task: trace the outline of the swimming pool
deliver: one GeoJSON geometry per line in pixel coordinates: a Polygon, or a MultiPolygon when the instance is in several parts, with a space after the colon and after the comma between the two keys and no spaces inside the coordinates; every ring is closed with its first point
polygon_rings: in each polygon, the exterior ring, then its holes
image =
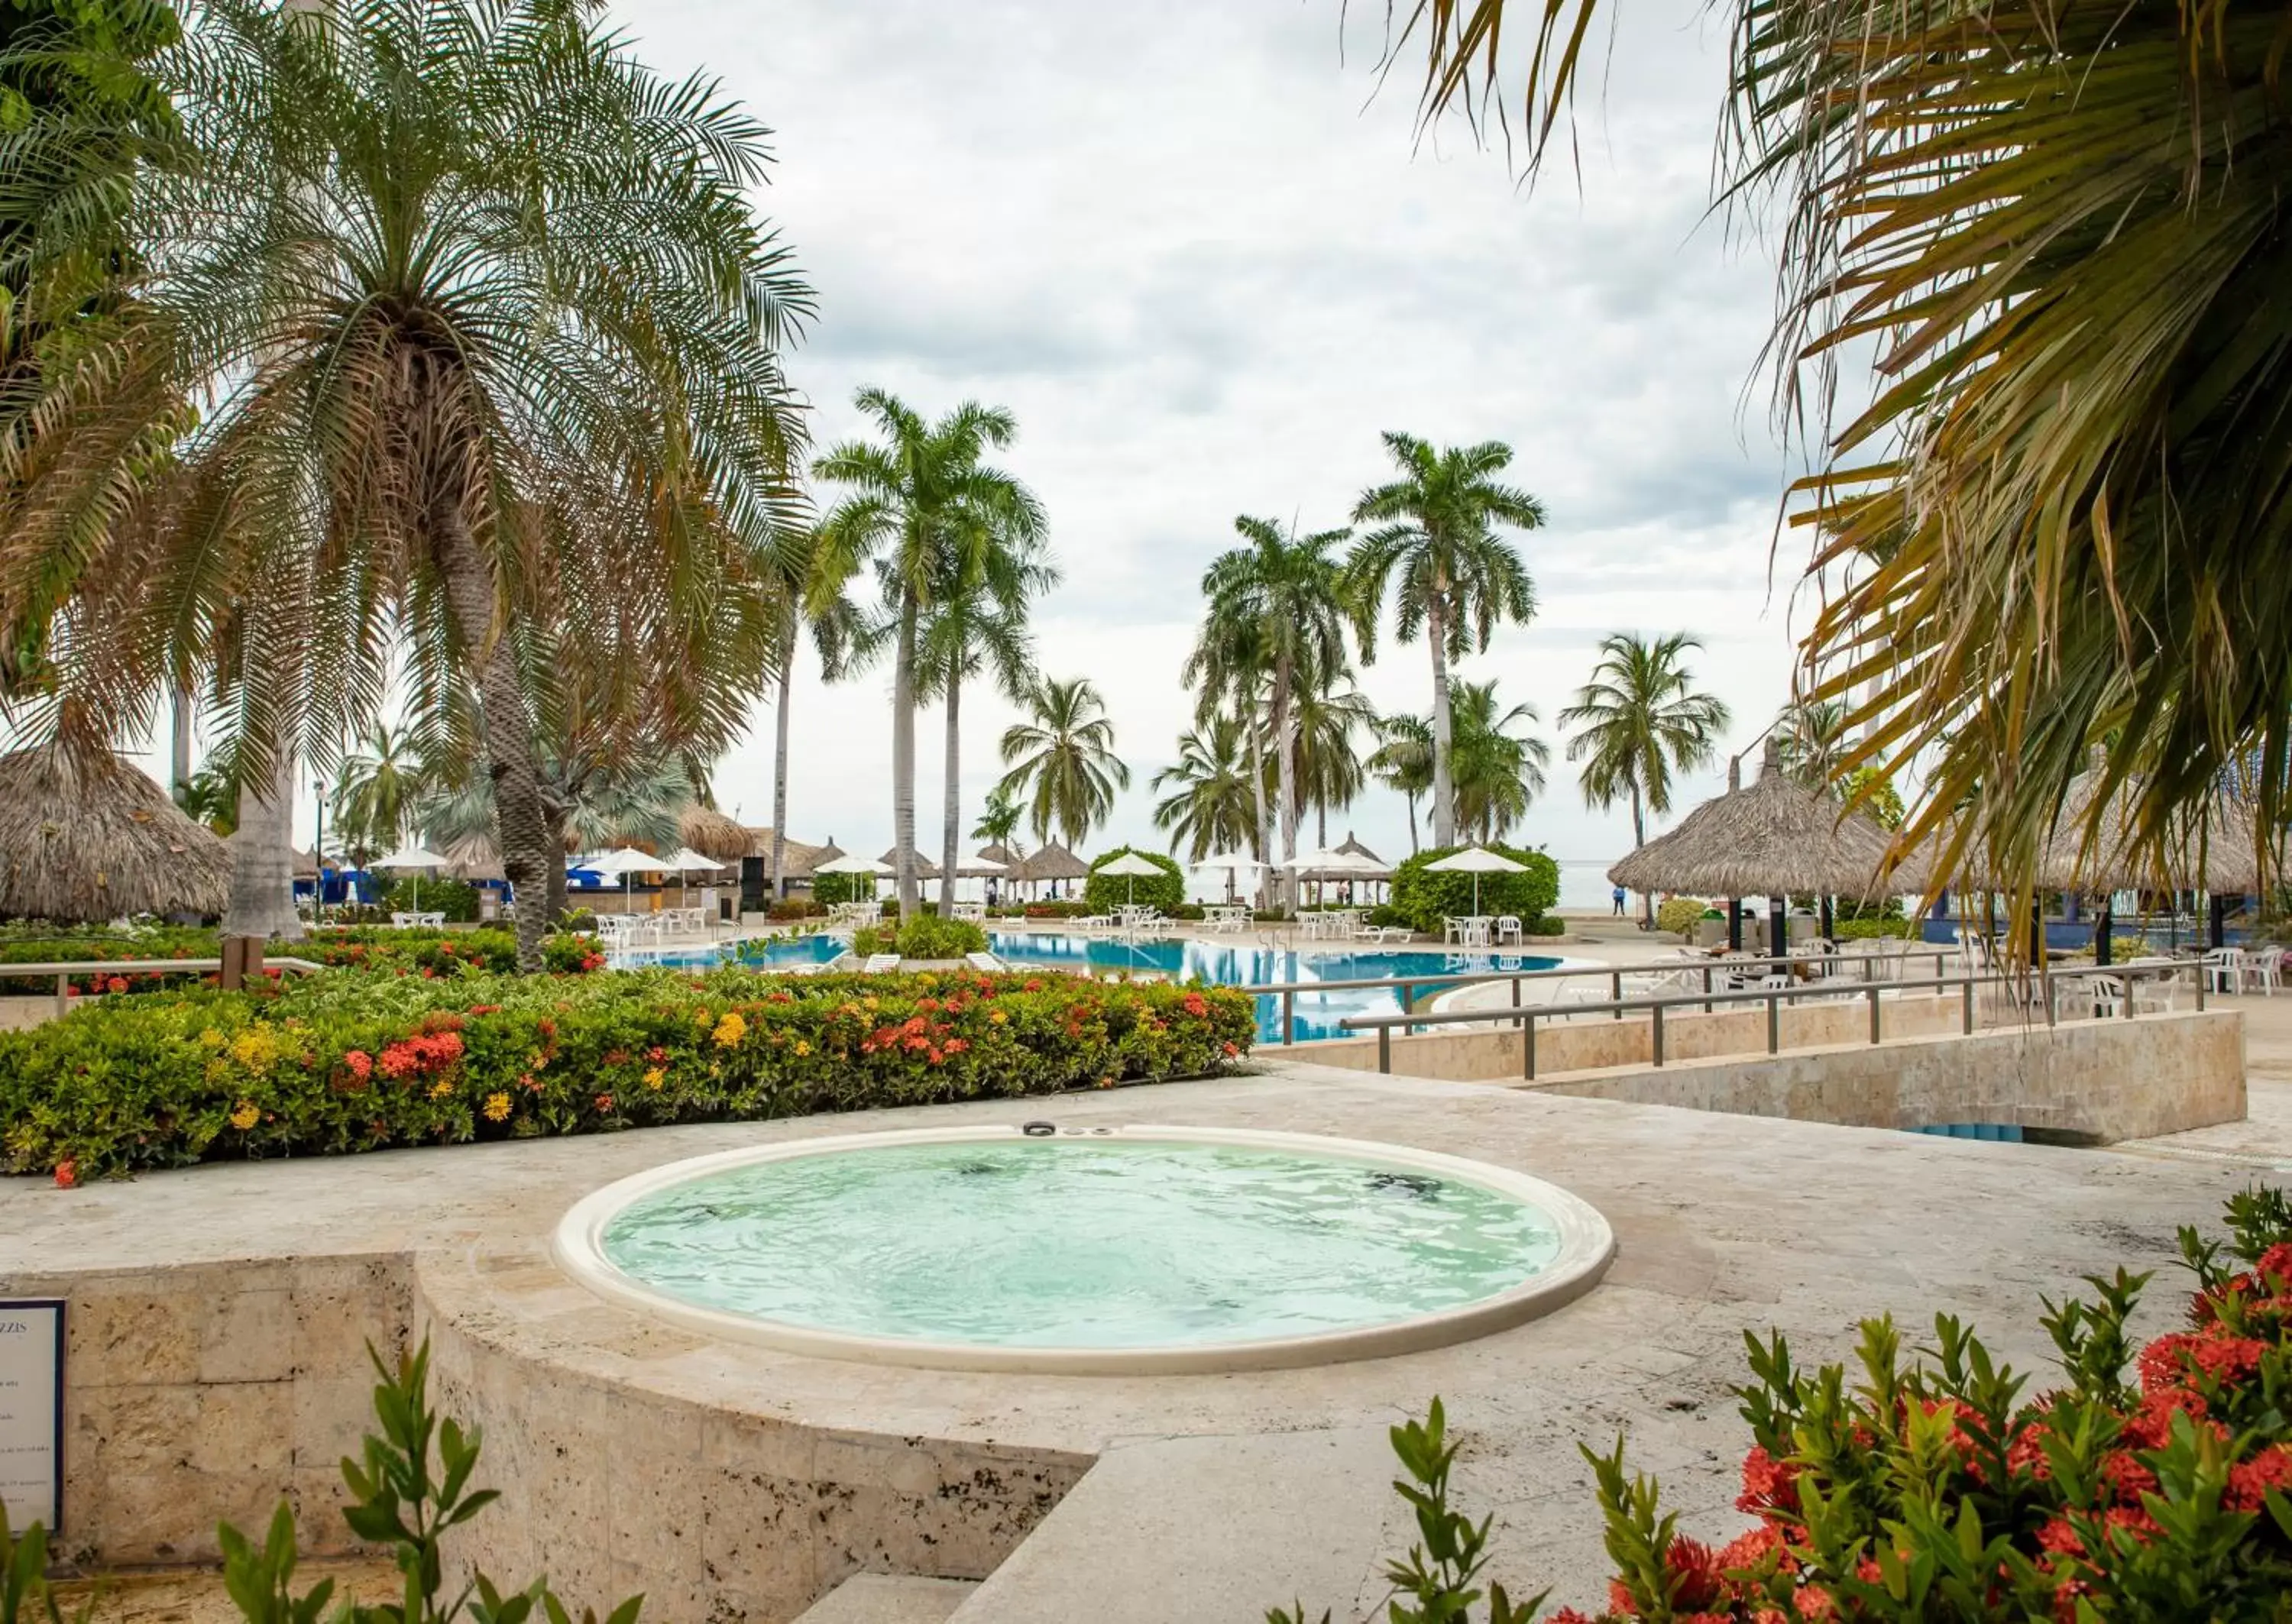
{"type": "MultiPolygon", "coordinates": [[[[1412,950],[1297,952],[1191,940],[1125,941],[1053,932],[999,930],[989,933],[995,955],[1012,966],[1105,975],[1128,970],[1228,986],[1295,982],[1384,979],[1558,968],[1564,961],[1555,956],[1511,953],[1412,950]]],[[[630,962],[698,967],[734,961],[763,970],[828,962],[844,950],[844,943],[825,935],[745,941],[730,948],[664,952],[635,957],[630,962]]],[[[1400,1012],[1398,988],[1369,987],[1299,993],[1295,997],[1295,1038],[1303,1041],[1346,1035],[1338,1022],[1350,1016],[1400,1012]]],[[[1259,1041],[1279,1041],[1280,1000],[1269,995],[1257,998],[1259,1041]]]]}
{"type": "Polygon", "coordinates": [[[617,1183],[579,1202],[560,1225],[553,1250],[568,1272],[609,1299],[688,1327],[811,1355],[954,1368],[1128,1371],[1266,1368],[1400,1353],[1488,1333],[1556,1306],[1595,1282],[1613,1247],[1600,1215],[1569,1193],[1505,1169],[1405,1147],[1265,1131],[1154,1126],[1090,1127],[1040,1121],[1026,1125],[911,1130],[751,1147],[672,1164],[617,1183]]]}

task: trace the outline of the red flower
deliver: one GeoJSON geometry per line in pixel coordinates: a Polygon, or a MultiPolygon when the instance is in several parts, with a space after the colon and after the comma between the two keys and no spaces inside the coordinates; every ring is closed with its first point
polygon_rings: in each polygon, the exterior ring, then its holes
{"type": "Polygon", "coordinates": [[[2231,1467],[2223,1503],[2232,1509],[2257,1511],[2263,1507],[2264,1494],[2271,1490],[2292,1494],[2292,1446],[2279,1443],[2267,1447],[2247,1460],[2231,1467]]]}
{"type": "Polygon", "coordinates": [[[2227,1384],[2239,1382],[2256,1372],[2266,1346],[2256,1339],[2226,1335],[2213,1328],[2202,1331],[2170,1333],[2157,1339],[2141,1353],[2137,1363],[2144,1393],[2179,1384],[2191,1370],[2227,1384]]]}
{"type": "Polygon", "coordinates": [[[1722,1598],[1723,1578],[1712,1548],[1685,1535],[1675,1536],[1665,1551],[1665,1565],[1677,1582],[1672,1596],[1675,1607],[1690,1612],[1701,1611],[1722,1598]]]}
{"type": "Polygon", "coordinates": [[[374,1060],[366,1051],[354,1049],[346,1052],[343,1057],[344,1065],[359,1078],[364,1079],[369,1076],[373,1069],[374,1060]]]}
{"type": "Polygon", "coordinates": [[[1222,1044],[1223,1054],[1227,1057],[1231,1058],[1238,1057],[1240,1051],[1237,1043],[1228,1041],[1222,1044]]]}
{"type": "Polygon", "coordinates": [[[666,1049],[658,1045],[647,1049],[646,1055],[647,1059],[657,1064],[664,1061],[667,1058],[666,1049]]]}
{"type": "Polygon", "coordinates": [[[613,1095],[607,1093],[601,1093],[595,1096],[593,1102],[595,1108],[601,1113],[609,1113],[613,1109],[614,1102],[613,1095]]]}
{"type": "Polygon", "coordinates": [[[128,989],[128,982],[123,977],[114,976],[106,984],[107,992],[113,993],[125,993],[128,989]]]}
{"type": "Polygon", "coordinates": [[[1039,978],[1029,978],[1023,985],[1025,992],[1041,992],[1044,984],[1039,978]]]}
{"type": "Polygon", "coordinates": [[[1796,1511],[1798,1504],[1794,1483],[1799,1468],[1788,1460],[1776,1461],[1763,1447],[1754,1445],[1746,1457],[1742,1471],[1743,1491],[1735,1503],[1738,1510],[1762,1515],[1771,1509],[1796,1511]]]}
{"type": "Polygon", "coordinates": [[[52,1172],[56,1187],[68,1189],[75,1187],[77,1182],[77,1174],[76,1160],[69,1158],[58,1162],[52,1172]]]}
{"type": "Polygon", "coordinates": [[[1182,1001],[1186,1013],[1198,1018],[1208,1016],[1208,1005],[1199,992],[1188,992],[1182,1001]]]}

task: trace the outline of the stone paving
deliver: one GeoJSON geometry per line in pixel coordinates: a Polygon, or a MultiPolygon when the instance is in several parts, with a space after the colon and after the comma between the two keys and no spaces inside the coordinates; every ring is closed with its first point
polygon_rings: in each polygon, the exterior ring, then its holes
{"type": "MultiPolygon", "coordinates": [[[[2223,1196],[2292,1156],[2292,1000],[2255,1001],[2254,1120],[2244,1126],[2096,1152],[1966,1142],[1353,1073],[1273,1058],[1246,1078],[1083,1096],[259,1165],[225,1164],[71,1192],[0,1180],[0,1280],[69,1290],[71,1280],[163,1280],[171,1268],[257,1269],[290,1258],[410,1258],[418,1297],[489,1348],[572,1373],[606,1401],[532,1418],[560,1439],[549,1471],[610,1480],[580,1539],[613,1553],[592,1570],[535,1526],[533,1556],[580,1577],[575,1601],[601,1604],[612,1588],[652,1590],[649,1618],[730,1618],[684,1545],[712,1504],[672,1454],[663,1404],[714,1406],[733,1417],[907,1446],[1096,1459],[1078,1484],[989,1577],[948,1545],[817,1541],[788,1587],[738,1609],[751,1624],[785,1619],[861,1565],[987,1580],[954,1615],[958,1621],[1252,1620],[1293,1595],[1348,1620],[1376,1613],[1381,1558],[1407,1542],[1382,1430],[1441,1393],[1466,1444],[1456,1486],[1465,1504],[1497,1514],[1497,1574],[1518,1591],[1557,1584],[1560,1599],[1595,1599],[1605,1565],[1579,1442],[1604,1448],[1623,1433],[1633,1465],[1660,1475],[1690,1532],[1730,1535],[1742,1435],[1729,1388],[1741,1376],[1740,1329],[1785,1329],[1804,1363],[1845,1355],[1859,1318],[1886,1312],[1916,1328],[1943,1309],[1975,1319],[2001,1355],[2041,1375],[2049,1369],[2038,1303],[2118,1264],[2163,1271],[2143,1330],[2168,1323],[2175,1226],[2209,1221],[2223,1196]],[[713,1344],[638,1323],[563,1282],[545,1256],[546,1232],[575,1196],[636,1169],[734,1145],[870,1128],[1038,1117],[1291,1128],[1481,1156],[1556,1181],[1594,1202],[1611,1221],[1621,1250],[1605,1284],[1554,1316],[1481,1341],[1402,1358],[1295,1371],[1185,1378],[1037,1378],[870,1369],[713,1344]]],[[[529,1460],[512,1435],[555,1397],[496,1392],[503,1461],[529,1460]]]]}

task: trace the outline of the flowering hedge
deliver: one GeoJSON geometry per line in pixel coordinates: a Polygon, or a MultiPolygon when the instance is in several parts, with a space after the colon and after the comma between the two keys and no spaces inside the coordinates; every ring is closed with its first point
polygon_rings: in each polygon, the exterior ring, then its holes
{"type": "Polygon", "coordinates": [[[104,1000],[38,1028],[0,1034],[0,1155],[12,1172],[53,1172],[61,1181],[225,1158],[349,1153],[396,1146],[601,1131],[632,1127],[1031,1094],[1223,1072],[1244,1054],[1255,1029],[1250,1001],[1231,991],[1032,975],[768,977],[733,968],[696,978],[665,970],[563,977],[338,972],[235,994],[203,988],[104,1000]]]}
{"type": "MultiPolygon", "coordinates": [[[[312,930],[300,942],[272,945],[270,957],[295,957],[332,967],[383,969],[412,976],[474,969],[508,974],[515,967],[516,938],[508,929],[448,930],[375,927],[327,928],[312,930]]],[[[95,933],[73,937],[0,938],[0,964],[35,962],[87,962],[92,969],[72,983],[72,991],[84,995],[149,990],[180,984],[180,979],[158,975],[119,975],[98,968],[108,962],[133,960],[216,958],[220,953],[220,933],[210,928],[162,928],[136,932],[95,933]]],[[[544,944],[549,970],[575,975],[602,968],[607,960],[594,937],[561,931],[544,944]]],[[[54,992],[51,977],[7,977],[0,968],[0,993],[36,994],[54,992]]]]}

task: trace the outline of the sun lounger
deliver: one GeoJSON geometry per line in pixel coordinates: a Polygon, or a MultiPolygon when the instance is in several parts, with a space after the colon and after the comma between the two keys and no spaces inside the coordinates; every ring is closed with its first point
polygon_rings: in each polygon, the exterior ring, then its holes
{"type": "Polygon", "coordinates": [[[972,968],[983,973],[999,973],[1005,968],[991,952],[980,951],[964,954],[965,962],[972,968]]]}
{"type": "Polygon", "coordinates": [[[865,973],[878,974],[895,972],[900,969],[900,955],[896,953],[870,954],[861,967],[865,973]]]}

